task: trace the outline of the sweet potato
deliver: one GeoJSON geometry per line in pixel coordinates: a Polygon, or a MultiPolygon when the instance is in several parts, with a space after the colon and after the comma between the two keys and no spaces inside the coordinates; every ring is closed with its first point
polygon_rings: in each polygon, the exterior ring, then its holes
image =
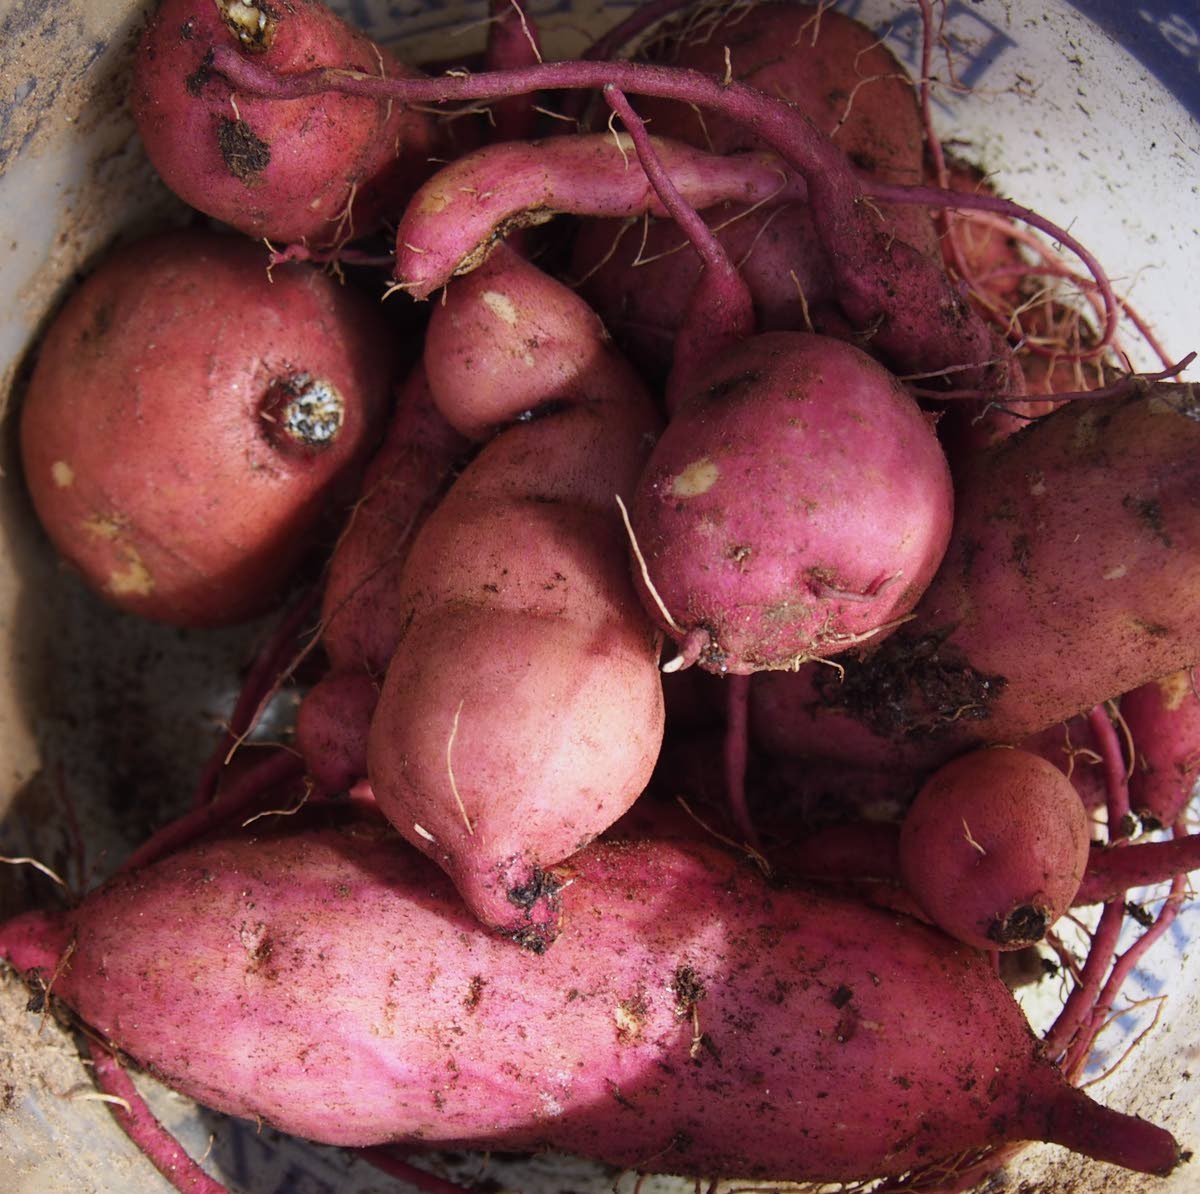
{"type": "MultiPolygon", "coordinates": [[[[582,294],[597,310],[625,353],[651,377],[664,376],[670,367],[675,336],[683,320],[687,297],[700,276],[701,264],[677,228],[667,221],[652,221],[647,229],[640,221],[584,220],[573,239],[570,273],[582,294]]],[[[758,330],[821,330],[822,309],[832,298],[831,275],[804,204],[798,202],[751,208],[739,202],[708,209],[703,213],[751,289],[758,330]]]]}
{"type": "Polygon", "coordinates": [[[210,69],[212,48],[218,44],[286,74],[325,65],[379,75],[412,74],[318,0],[292,0],[282,5],[224,0],[164,0],[144,31],[136,56],[130,106],[149,158],[169,187],[189,204],[251,236],[325,247],[371,232],[385,216],[396,210],[429,172],[427,161],[435,146],[435,126],[428,115],[389,101],[327,95],[273,105],[236,91],[210,69]]]}
{"type": "Polygon", "coordinates": [[[1142,818],[1162,827],[1173,825],[1190,803],[1200,771],[1200,698],[1197,694],[1194,668],[1190,666],[1156,679],[1122,696],[1119,708],[1133,742],[1134,762],[1129,782],[1131,808],[1142,818]]]}
{"type": "Polygon", "coordinates": [[[393,1140],[437,1146],[569,1151],[623,1167],[713,1177],[848,1181],[942,1165],[970,1149],[1039,1137],[1142,1172],[1165,1174],[1179,1163],[1179,1148],[1168,1131],[1097,1105],[1058,1074],[984,956],[914,922],[805,892],[771,890],[754,868],[712,848],[679,842],[593,846],[574,859],[563,897],[564,932],[545,954],[536,958],[477,928],[445,878],[377,819],[345,814],[323,829],[301,815],[260,833],[204,844],[111,882],[65,915],[28,914],[0,929],[0,951],[20,970],[34,972],[96,1032],[191,1098],[316,1140],[359,1146],[393,1140]]]}
{"type": "Polygon", "coordinates": [[[260,246],[238,238],[191,230],[160,234],[125,247],[105,260],[70,298],[42,342],[21,414],[21,450],[25,477],[37,511],[56,547],[106,600],[142,616],[184,626],[228,624],[261,612],[279,599],[294,567],[311,545],[320,520],[349,500],[384,414],[394,361],[387,325],[368,300],[307,265],[280,266],[269,278],[260,246]]]}
{"type": "MultiPolygon", "coordinates": [[[[945,204],[944,194],[875,180],[856,171],[843,152],[786,102],[734,80],[648,64],[579,61],[550,63],[518,70],[431,80],[382,79],[319,68],[302,76],[286,76],[262,68],[225,48],[214,48],[213,68],[246,93],[281,100],[332,91],[365,96],[388,96],[408,102],[499,98],[551,87],[596,87],[675,100],[723,113],[770,146],[805,187],[816,232],[832,268],[839,306],[851,329],[871,338],[872,346],[898,371],[954,376],[959,385],[974,388],[982,395],[1007,394],[1010,351],[969,306],[939,265],[877,223],[876,201],[927,207],[945,204]]],[[[405,243],[397,243],[396,280],[426,295],[460,271],[478,263],[495,237],[491,231],[482,243],[469,235],[451,247],[445,237],[403,238],[418,251],[404,256],[405,243]],[[439,238],[436,268],[423,268],[412,260],[439,238]]],[[[432,207],[419,196],[405,216],[431,217],[439,225],[451,193],[440,185],[432,207]]],[[[497,169],[481,196],[494,195],[503,176],[497,169]]],[[[1046,229],[1052,227],[1035,213],[1022,210],[1023,217],[1046,229]]],[[[521,219],[539,221],[547,211],[534,209],[521,219]]],[[[1060,228],[1053,231],[1074,248],[1079,244],[1060,228]]],[[[991,205],[1011,213],[1011,205],[997,203],[991,205]]]]}
{"type": "Polygon", "coordinates": [[[899,866],[906,886],[935,924],[956,938],[981,949],[1017,949],[1036,942],[1073,903],[1087,864],[1089,848],[1088,822],[1081,800],[1063,773],[1041,757],[1022,750],[994,747],[965,754],[937,770],[922,787],[904,819],[899,840],[899,866]]]}
{"type": "Polygon", "coordinates": [[[594,312],[567,288],[502,248],[479,271],[453,283],[431,321],[424,358],[435,402],[453,427],[478,435],[502,427],[466,468],[422,528],[405,565],[397,600],[404,627],[386,677],[368,744],[369,778],[381,807],[406,838],[448,869],[468,904],[485,923],[539,949],[557,932],[557,889],[545,870],[583,845],[632,803],[650,775],[663,731],[663,700],[656,662],[660,639],[639,603],[628,571],[626,542],[614,495],[629,496],[659,424],[649,394],[608,341],[594,312]]]}
{"type": "Polygon", "coordinates": [[[382,680],[403,626],[403,612],[398,603],[398,584],[407,555],[419,529],[452,480],[457,462],[467,454],[468,444],[446,422],[434,405],[423,367],[417,365],[400,388],[386,435],[364,474],[361,494],[330,558],[321,603],[321,642],[334,671],[361,671],[382,680]]]}
{"type": "Polygon", "coordinates": [[[681,646],[702,635],[698,662],[711,671],[736,674],[796,667],[806,660],[839,652],[887,629],[912,608],[940,563],[949,536],[953,502],[948,468],[931,426],[894,377],[863,352],[840,341],[794,331],[752,336],[705,365],[705,383],[685,399],[656,446],[638,485],[630,518],[648,580],[638,580],[646,607],[681,646]]]}
{"type": "MultiPolygon", "coordinates": [[[[662,29],[640,55],[648,60],[738,80],[787,101],[833,141],[859,169],[893,183],[916,184],[923,180],[923,131],[915,84],[878,34],[863,23],[825,5],[762,2],[748,8],[736,7],[724,16],[697,22],[693,18],[662,29]]],[[[656,98],[644,98],[637,105],[657,134],[724,154],[762,144],[751,130],[727,116],[656,98]]],[[[927,210],[881,206],[875,216],[894,234],[930,257],[939,251],[927,210]]]]}

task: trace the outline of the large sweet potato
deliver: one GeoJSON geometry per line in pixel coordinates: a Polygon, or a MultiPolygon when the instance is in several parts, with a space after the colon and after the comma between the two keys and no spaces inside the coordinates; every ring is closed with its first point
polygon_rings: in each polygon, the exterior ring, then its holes
{"type": "Polygon", "coordinates": [[[329,828],[297,824],[199,846],[111,882],[66,915],[28,915],[0,929],[0,951],[21,970],[35,970],[97,1032],[191,1098],[314,1139],[352,1146],[399,1140],[427,1145],[570,1151],[629,1168],[707,1176],[847,1181],[931,1166],[992,1142],[1043,1138],[1143,1172],[1167,1173],[1180,1157],[1170,1133],[1092,1102],[1054,1069],[986,958],[913,921],[798,891],[773,891],[752,866],[700,843],[594,845],[574,860],[563,896],[564,931],[545,955],[533,956],[478,928],[446,878],[376,819],[345,814],[329,828]]]}
{"type": "Polygon", "coordinates": [[[424,357],[433,397],[449,423],[468,435],[493,435],[423,525],[404,567],[396,600],[402,627],[367,743],[369,776],[380,806],[408,839],[446,868],[482,921],[538,949],[556,933],[556,886],[544,873],[608,826],[638,797],[652,770],[663,732],[663,700],[657,664],[659,636],[641,608],[628,571],[626,541],[614,495],[629,496],[659,424],[649,394],[609,342],[595,313],[566,288],[502,246],[479,270],[452,283],[431,322],[424,357]]]}
{"type": "MultiPolygon", "coordinates": [[[[1200,658],[1200,394],[1195,385],[1157,384],[1142,392],[1072,402],[976,457],[956,486],[955,527],[944,563],[907,623],[864,662],[848,661],[844,676],[814,672],[807,680],[820,690],[826,715],[837,718],[839,737],[877,759],[899,749],[907,766],[933,765],[974,742],[1015,742],[1200,658]]],[[[830,739],[825,716],[809,716],[793,725],[790,749],[799,752],[804,737],[826,748],[830,739]]]]}

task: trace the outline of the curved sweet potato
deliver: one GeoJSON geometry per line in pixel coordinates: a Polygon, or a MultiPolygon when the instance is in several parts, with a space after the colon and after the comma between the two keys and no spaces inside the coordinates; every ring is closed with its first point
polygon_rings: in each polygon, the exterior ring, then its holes
{"type": "Polygon", "coordinates": [[[629,495],[659,425],[651,400],[629,365],[613,350],[595,313],[565,287],[502,247],[476,272],[451,284],[426,337],[425,362],[435,400],[450,424],[474,436],[501,427],[456,481],[422,529],[406,562],[398,598],[404,628],[387,674],[368,743],[369,778],[381,807],[405,837],[445,867],[481,920],[536,950],[557,932],[557,886],[545,873],[617,818],[639,794],[651,773],[663,732],[663,699],[657,664],[660,639],[641,607],[628,572],[626,541],[614,495],[629,495]]]}

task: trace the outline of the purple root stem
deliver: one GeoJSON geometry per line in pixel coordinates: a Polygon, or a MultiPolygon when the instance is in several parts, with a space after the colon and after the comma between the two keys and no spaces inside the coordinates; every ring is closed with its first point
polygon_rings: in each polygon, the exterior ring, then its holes
{"type": "Polygon", "coordinates": [[[1090,711],[1088,722],[1103,762],[1107,795],[1107,826],[1109,843],[1126,840],[1133,826],[1126,762],[1112,719],[1104,705],[1098,705],[1090,711]]]}
{"type": "Polygon", "coordinates": [[[240,813],[251,810],[269,793],[279,786],[300,778],[304,773],[304,761],[288,751],[278,750],[234,780],[210,803],[194,809],[162,828],[134,851],[119,869],[124,872],[146,865],[182,846],[204,833],[223,824],[240,813]]]}
{"type": "Polygon", "coordinates": [[[227,1188],[204,1172],[188,1155],[179,1143],[160,1123],[143,1100],[126,1071],[106,1046],[90,1040],[86,1044],[93,1062],[96,1085],[105,1094],[121,1100],[125,1104],[108,1103],[112,1114],[128,1137],[180,1194],[228,1194],[227,1188]]]}
{"type": "Polygon", "coordinates": [[[231,47],[219,45],[212,48],[212,67],[238,90],[268,98],[292,99],[328,90],[415,103],[494,99],[546,88],[600,88],[610,84],[626,92],[679,100],[719,111],[754,132],[804,178],[817,231],[834,272],[840,303],[848,319],[860,329],[873,329],[876,346],[895,357],[901,372],[961,367],[966,385],[983,384],[993,355],[991,332],[938,266],[878,225],[869,199],[965,207],[976,206],[1017,216],[1026,210],[990,197],[949,194],[936,189],[891,187],[860,175],[838,147],[791,105],[748,86],[689,70],[624,62],[557,62],[513,71],[423,79],[385,79],[362,72],[325,68],[279,76],[246,58],[231,47]]]}
{"type": "Polygon", "coordinates": [[[1060,1058],[1072,1042],[1094,1006],[1115,953],[1125,915],[1124,902],[1119,899],[1106,904],[1092,938],[1087,958],[1076,984],[1044,1038],[1046,1053],[1052,1059],[1060,1058]]]}
{"type": "Polygon", "coordinates": [[[284,616],[255,658],[240,692],[227,729],[202,770],[193,801],[195,807],[201,807],[213,800],[222,772],[228,763],[230,754],[253,729],[266,706],[276,693],[294,661],[294,652],[303,627],[318,602],[320,592],[314,587],[284,616]]]}
{"type": "Polygon", "coordinates": [[[1178,874],[1173,879],[1170,891],[1149,928],[1122,954],[1114,962],[1106,982],[1092,1009],[1090,1016],[1069,1049],[1063,1064],[1064,1071],[1069,1075],[1081,1071],[1086,1062],[1096,1038],[1113,1008],[1120,990],[1149,948],[1162,937],[1175,919],[1186,897],[1187,881],[1186,874],[1178,874]]]}
{"type": "Polygon", "coordinates": [[[373,1147],[356,1150],[361,1157],[380,1171],[407,1183],[424,1194],[469,1194],[465,1188],[439,1178],[425,1170],[410,1164],[383,1147],[373,1147]]]}
{"type": "Polygon", "coordinates": [[[1094,1101],[1074,1086],[1064,1085],[1058,1087],[1035,1112],[1037,1124],[1044,1140],[1062,1145],[1075,1152],[1138,1172],[1165,1176],[1174,1170],[1182,1159],[1179,1145],[1170,1132],[1139,1118],[1112,1110],[1094,1101]]]}
{"type": "Polygon", "coordinates": [[[715,356],[753,333],[756,321],[749,287],[713,232],[676,188],[641,120],[620,90],[611,86],[603,88],[604,99],[622,120],[633,142],[642,168],[663,205],[702,260],[702,273],[690,296],[685,315],[676,337],[672,370],[666,386],[666,407],[672,413],[697,385],[715,356]]]}
{"type": "MultiPolygon", "coordinates": [[[[578,57],[582,60],[593,61],[608,61],[631,41],[660,21],[694,4],[696,0],[649,0],[622,21],[599,38],[578,57]]],[[[586,92],[578,90],[567,93],[561,101],[562,114],[578,122],[586,110],[588,99],[586,92]]]]}
{"type": "Polygon", "coordinates": [[[1200,834],[1185,834],[1168,841],[1146,842],[1124,845],[1119,848],[1093,847],[1090,853],[1087,869],[1073,904],[1078,905],[1103,902],[1123,898],[1129,889],[1162,883],[1200,868],[1200,834]]]}
{"type": "Polygon", "coordinates": [[[761,855],[761,844],[749,813],[746,794],[746,775],[748,755],[749,686],[751,678],[747,675],[729,675],[727,679],[727,715],[724,754],[726,790],[732,820],[747,845],[761,855]]]}

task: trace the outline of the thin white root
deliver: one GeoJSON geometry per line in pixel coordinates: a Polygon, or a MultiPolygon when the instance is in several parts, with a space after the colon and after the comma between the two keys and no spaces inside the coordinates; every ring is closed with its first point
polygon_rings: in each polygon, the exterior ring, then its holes
{"type": "MultiPolygon", "coordinates": [[[[685,632],[672,616],[659,595],[650,578],[645,560],[633,530],[626,506],[619,493],[614,496],[620,510],[626,532],[639,567],[643,582],[664,619],[671,628],[681,635],[685,632]]],[[[669,664],[663,666],[663,671],[676,671],[683,661],[681,656],[680,661],[673,667],[669,664]]]]}
{"type": "Polygon", "coordinates": [[[456,710],[446,748],[446,763],[451,790],[464,822],[468,835],[473,836],[473,827],[457,786],[452,765],[452,751],[459,724],[460,714],[466,698],[462,698],[456,710]]]}
{"type": "Polygon", "coordinates": [[[986,856],[987,852],[985,848],[974,838],[964,817],[962,823],[965,837],[970,846],[977,850],[981,856],[986,856]]]}
{"type": "Polygon", "coordinates": [[[61,888],[66,889],[67,885],[59,875],[48,866],[33,858],[24,856],[14,857],[0,856],[0,863],[11,865],[28,865],[39,871],[48,877],[61,888]]]}

